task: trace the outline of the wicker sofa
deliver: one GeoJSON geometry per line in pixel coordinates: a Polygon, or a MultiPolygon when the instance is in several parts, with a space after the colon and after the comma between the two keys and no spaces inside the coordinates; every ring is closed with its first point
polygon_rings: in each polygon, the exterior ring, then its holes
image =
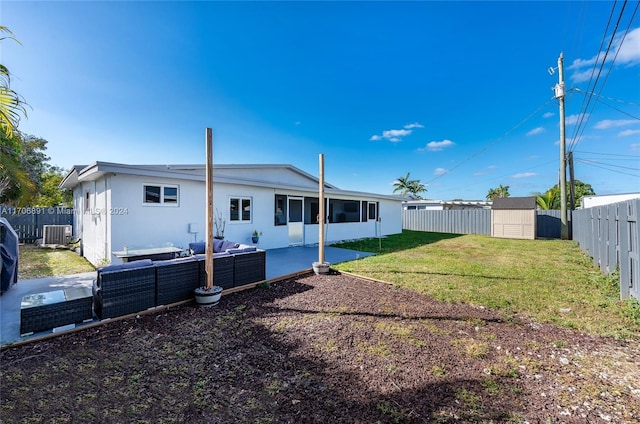
{"type": "MultiPolygon", "coordinates": [[[[206,284],[205,253],[200,253],[201,245],[189,246],[192,256],[181,258],[153,262],[147,259],[99,268],[93,286],[93,300],[94,312],[100,320],[134,313],[160,305],[167,305],[193,298],[193,289],[206,284]]],[[[214,253],[214,284],[224,289],[228,289],[265,280],[266,273],[266,252],[251,246],[230,242],[226,244],[218,244],[218,250],[224,246],[225,250],[214,253]]]]}

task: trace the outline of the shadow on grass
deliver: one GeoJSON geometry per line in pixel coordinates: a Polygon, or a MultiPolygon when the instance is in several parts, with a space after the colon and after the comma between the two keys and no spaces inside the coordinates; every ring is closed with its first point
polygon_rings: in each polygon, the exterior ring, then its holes
{"type": "Polygon", "coordinates": [[[417,271],[406,271],[394,269],[390,270],[382,270],[378,267],[375,271],[393,274],[410,275],[427,275],[452,276],[470,278],[477,278],[495,280],[518,281],[527,281],[523,278],[518,278],[510,276],[508,277],[493,275],[465,274],[454,273],[446,272],[448,273],[439,272],[417,271]]]}
{"type": "Polygon", "coordinates": [[[401,234],[395,234],[379,238],[370,238],[341,243],[331,245],[334,247],[356,250],[380,254],[392,253],[411,249],[445,240],[464,236],[460,234],[442,233],[403,230],[401,234]]]}

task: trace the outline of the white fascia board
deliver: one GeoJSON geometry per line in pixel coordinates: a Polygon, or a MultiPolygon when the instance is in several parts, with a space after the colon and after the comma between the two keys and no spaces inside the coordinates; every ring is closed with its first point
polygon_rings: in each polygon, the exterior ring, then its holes
{"type": "Polygon", "coordinates": [[[89,181],[94,180],[107,173],[133,175],[149,177],[164,178],[170,178],[186,180],[205,181],[204,167],[202,167],[203,174],[183,171],[187,169],[194,171],[200,171],[199,166],[183,167],[182,170],[173,170],[169,165],[157,165],[149,166],[131,165],[103,162],[97,162],[85,168],[79,173],[79,181],[89,181]]]}

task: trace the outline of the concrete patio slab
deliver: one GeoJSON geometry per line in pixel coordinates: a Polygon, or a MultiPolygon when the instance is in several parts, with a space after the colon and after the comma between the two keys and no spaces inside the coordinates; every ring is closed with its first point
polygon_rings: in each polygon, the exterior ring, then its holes
{"type": "MultiPolygon", "coordinates": [[[[20,336],[20,306],[23,297],[31,294],[59,290],[74,287],[91,287],[96,276],[96,272],[87,273],[20,281],[0,297],[0,346],[24,340],[74,328],[87,324],[88,323],[78,324],[25,336],[20,336]]],[[[266,280],[273,280],[289,275],[311,270],[313,262],[318,261],[318,246],[300,246],[294,247],[266,250],[266,280]]],[[[326,246],[325,251],[325,261],[334,264],[358,259],[372,255],[371,253],[326,246]]]]}

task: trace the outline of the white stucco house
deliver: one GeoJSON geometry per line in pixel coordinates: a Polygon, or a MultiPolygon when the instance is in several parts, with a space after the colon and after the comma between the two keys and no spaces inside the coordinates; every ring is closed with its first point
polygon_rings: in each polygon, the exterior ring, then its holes
{"type": "MultiPolygon", "coordinates": [[[[82,253],[92,264],[121,263],[121,259],[112,253],[125,250],[172,246],[187,249],[189,242],[204,241],[206,229],[205,165],[133,165],[103,162],[95,162],[87,166],[74,166],[61,182],[60,187],[73,190],[74,208],[74,239],[81,239],[82,253]]],[[[319,179],[291,165],[214,165],[214,209],[226,222],[224,239],[251,244],[251,233],[256,230],[261,233],[258,245],[262,250],[318,243],[318,189],[319,179]]],[[[328,223],[325,230],[325,239],[328,244],[339,241],[394,234],[402,232],[401,199],[395,196],[341,190],[325,181],[325,198],[328,223]]]]}

